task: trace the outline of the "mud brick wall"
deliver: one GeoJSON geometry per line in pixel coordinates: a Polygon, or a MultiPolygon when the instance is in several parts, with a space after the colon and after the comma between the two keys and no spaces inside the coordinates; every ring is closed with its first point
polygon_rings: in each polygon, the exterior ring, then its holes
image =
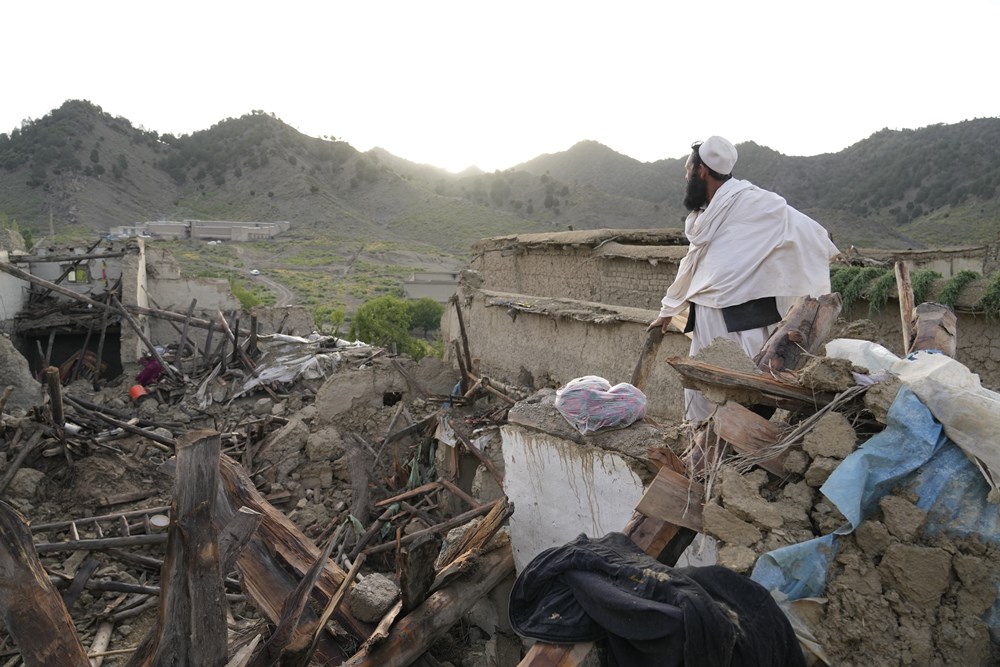
{"type": "Polygon", "coordinates": [[[521,248],[515,250],[486,252],[477,256],[470,265],[484,280],[483,289],[537,296],[548,296],[658,310],[660,301],[676,275],[677,265],[674,261],[665,262],[655,258],[636,257],[602,256],[588,246],[552,246],[521,248]]]}
{"type": "MultiPolygon", "coordinates": [[[[569,232],[484,239],[473,246],[473,258],[462,284],[469,287],[530,297],[550,297],[649,310],[650,321],[656,316],[661,298],[672,281],[687,248],[672,241],[667,229],[660,246],[652,234],[639,244],[617,243],[622,230],[591,230],[585,233],[569,232]]],[[[568,324],[568,320],[546,316],[544,322],[508,328],[502,309],[484,308],[476,313],[497,327],[485,326],[476,343],[485,364],[495,363],[516,375],[519,366],[565,380],[578,376],[589,365],[559,344],[559,338],[573,329],[573,336],[607,336],[595,330],[607,325],[592,322],[568,324]],[[526,347],[524,332],[530,326],[531,336],[552,337],[526,347]],[[517,365],[500,357],[505,354],[517,354],[521,360],[517,365]],[[499,331],[512,338],[497,339],[499,331]]],[[[980,375],[984,387],[1000,389],[1000,321],[970,311],[975,298],[958,306],[958,360],[980,375]]],[[[868,301],[860,301],[842,316],[849,320],[871,319],[877,332],[873,339],[901,355],[901,328],[897,301],[890,299],[880,312],[870,314],[868,301]]],[[[618,354],[622,357],[607,370],[616,377],[635,360],[643,331],[619,334],[628,344],[615,346],[613,334],[605,339],[609,348],[601,356],[618,354]]],[[[935,259],[935,253],[923,252],[905,258],[921,268],[935,259]]],[[[972,254],[982,262],[981,248],[972,254]]],[[[539,316],[525,313],[524,322],[539,316]]],[[[939,252],[952,261],[954,253],[939,252]]]]}

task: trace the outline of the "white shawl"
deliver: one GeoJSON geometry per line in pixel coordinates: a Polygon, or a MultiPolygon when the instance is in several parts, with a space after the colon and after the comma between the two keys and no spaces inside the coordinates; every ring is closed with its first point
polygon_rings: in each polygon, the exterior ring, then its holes
{"type": "Polygon", "coordinates": [[[685,233],[690,243],[687,255],[680,263],[677,276],[661,302],[660,317],[671,317],[685,310],[688,301],[714,308],[722,308],[765,297],[819,296],[830,292],[829,261],[839,252],[821,225],[787,204],[779,195],[759,188],[746,181],[730,179],[720,187],[705,210],[691,212],[685,223],[685,233]]]}

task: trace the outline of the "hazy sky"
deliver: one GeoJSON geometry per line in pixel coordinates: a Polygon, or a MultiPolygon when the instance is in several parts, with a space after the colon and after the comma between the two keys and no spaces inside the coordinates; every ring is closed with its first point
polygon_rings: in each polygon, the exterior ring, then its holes
{"type": "Polygon", "coordinates": [[[216,0],[159,2],[57,1],[0,4],[0,21],[5,27],[0,83],[0,132],[9,132],[27,118],[39,118],[69,99],[87,99],[110,113],[157,132],[183,135],[260,108],[311,136],[333,135],[364,151],[378,145],[401,157],[458,171],[473,164],[487,170],[502,169],[590,138],[643,162],[686,155],[691,141],[719,133],[736,142],[753,140],[791,156],[838,151],[885,127],[903,129],[1000,115],[1000,87],[997,75],[1000,0],[784,2],[558,1],[335,1],[232,2],[216,0]]]}

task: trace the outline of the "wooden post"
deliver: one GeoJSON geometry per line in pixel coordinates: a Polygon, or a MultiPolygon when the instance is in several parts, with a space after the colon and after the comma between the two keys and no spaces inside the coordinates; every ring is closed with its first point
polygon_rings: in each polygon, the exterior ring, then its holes
{"type": "Polygon", "coordinates": [[[89,667],[86,651],[78,637],[72,619],[39,560],[23,517],[9,505],[0,500],[0,614],[7,631],[16,643],[25,667],[45,667],[53,665],[72,667],[89,667]]]}
{"type": "MultiPolygon", "coordinates": [[[[96,389],[99,383],[101,375],[101,367],[103,360],[103,353],[110,311],[107,307],[102,314],[102,319],[101,332],[99,338],[98,347],[95,364],[95,376],[93,381],[96,389]]],[[[109,293],[106,298],[110,299],[109,293]]]]}
{"type": "Polygon", "coordinates": [[[664,335],[660,327],[656,327],[648,332],[639,358],[630,378],[630,384],[641,390],[643,390],[654,365],[657,353],[664,335]]]}
{"type": "Polygon", "coordinates": [[[913,326],[914,314],[914,295],[908,265],[905,261],[897,261],[894,266],[899,299],[899,303],[904,354],[909,352],[914,336],[913,326]]]}
{"type": "Polygon", "coordinates": [[[220,435],[213,431],[192,431],[178,440],[172,517],[162,575],[158,628],[153,629],[128,663],[129,667],[160,665],[184,665],[225,666],[227,654],[226,602],[216,529],[213,523],[221,444],[220,435]]]}
{"type": "MultiPolygon", "coordinates": [[[[229,326],[221,310],[217,311],[219,324],[222,330],[226,335],[226,339],[234,345],[234,359],[238,356],[248,371],[255,375],[257,374],[253,361],[248,358],[246,354],[240,346],[238,339],[229,326]]],[[[225,358],[225,352],[222,357],[225,358]]]]}
{"type": "Polygon", "coordinates": [[[204,352],[202,360],[202,365],[207,367],[209,365],[211,349],[212,340],[215,328],[215,321],[209,323],[209,325],[205,343],[204,352]]]}
{"type": "MultiPolygon", "coordinates": [[[[177,358],[176,358],[178,370],[183,377],[184,372],[184,350],[187,344],[188,338],[188,334],[190,323],[198,299],[192,299],[184,323],[178,347],[177,358]]],[[[196,360],[198,351],[196,346],[192,358],[196,360]]],[[[192,373],[195,370],[193,366],[192,373]]]]}
{"type": "Polygon", "coordinates": [[[82,348],[79,353],[79,357],[74,365],[69,382],[74,382],[78,379],[80,371],[84,364],[88,350],[89,344],[93,331],[93,321],[91,321],[88,327],[84,342],[82,348]]]}
{"type": "Polygon", "coordinates": [[[51,411],[53,423],[57,436],[61,442],[65,443],[64,434],[65,419],[60,372],[58,368],[51,366],[46,369],[45,376],[49,394],[51,411]]]}
{"type": "MultiPolygon", "coordinates": [[[[467,334],[462,313],[457,294],[451,296],[451,300],[454,305],[459,325],[465,364],[466,372],[473,373],[473,367],[467,334]]],[[[466,386],[462,387],[464,393],[466,386]]]]}

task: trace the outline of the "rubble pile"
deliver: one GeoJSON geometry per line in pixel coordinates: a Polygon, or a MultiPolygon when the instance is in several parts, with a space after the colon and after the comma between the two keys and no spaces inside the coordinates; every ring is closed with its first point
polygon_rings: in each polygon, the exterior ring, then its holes
{"type": "MultiPolygon", "coordinates": [[[[471,356],[458,300],[453,300],[462,338],[454,342],[457,373],[439,359],[412,360],[375,347],[320,335],[259,334],[256,313],[242,332],[235,317],[198,321],[188,315],[144,308],[142,314],[184,324],[176,341],[150,341],[116,298],[89,302],[134,328],[148,351],[142,363],[110,381],[82,355],[33,379],[16,349],[0,340],[0,465],[0,660],[4,665],[165,664],[310,664],[529,667],[584,664],[593,646],[537,643],[525,651],[503,612],[513,578],[517,518],[507,493],[529,514],[547,501],[568,526],[591,525],[609,498],[595,495],[594,467],[624,496],[627,479],[641,496],[620,532],[647,555],[673,567],[698,532],[716,540],[718,564],[766,584],[817,664],[990,664],[1000,658],[993,638],[1000,565],[991,451],[969,456],[970,424],[945,435],[911,381],[823,350],[840,310],[839,295],[800,300],[754,360],[729,343],[717,341],[694,359],[671,357],[668,364],[718,407],[703,425],[640,423],[595,434],[578,432],[552,404],[552,387],[533,394],[480,375],[478,361],[471,356]],[[571,492],[591,506],[578,516],[562,504],[571,494],[542,497],[556,469],[567,471],[571,492]],[[854,479],[857,470],[895,467],[890,474],[854,479]],[[204,343],[187,335],[189,325],[208,328],[204,343]],[[533,495],[515,499],[518,476],[533,495]],[[923,446],[925,455],[913,464],[904,458],[923,446]],[[886,436],[911,428],[897,443],[886,436]]],[[[945,309],[933,309],[923,330],[917,313],[910,351],[933,350],[954,355],[954,325],[945,309]]],[[[641,390],[663,333],[651,332],[630,384],[641,390]]],[[[980,390],[964,378],[963,393],[980,390]]]]}
{"type": "MultiPolygon", "coordinates": [[[[61,592],[74,637],[93,659],[108,665],[135,663],[152,636],[159,632],[160,651],[166,639],[160,599],[172,558],[163,552],[177,524],[178,503],[194,480],[177,473],[195,459],[194,451],[216,443],[221,457],[219,488],[230,499],[214,510],[220,532],[239,522],[226,511],[263,515],[263,520],[239,555],[220,556],[238,561],[221,579],[230,617],[229,652],[248,661],[262,651],[289,611],[284,602],[296,583],[281,572],[293,567],[307,581],[317,576],[312,600],[291,619],[293,633],[325,631],[312,647],[318,660],[355,658],[359,664],[383,664],[367,653],[404,650],[373,629],[384,618],[387,625],[449,587],[480,586],[451,604],[463,614],[512,571],[509,544],[494,539],[509,511],[495,476],[487,499],[459,483],[457,454],[475,439],[481,447],[514,401],[485,378],[464,379],[465,393],[456,393],[456,374],[435,357],[416,362],[381,349],[322,336],[258,336],[255,330],[240,337],[241,349],[195,363],[199,351],[171,343],[157,349],[163,372],[137,392],[132,370],[112,381],[87,376],[63,386],[60,376],[42,385],[32,379],[14,347],[0,348],[4,382],[18,387],[5,395],[0,433],[0,496],[11,532],[25,525],[50,585],[61,592]],[[458,547],[443,537],[457,526],[467,529],[458,547]],[[438,450],[434,432],[447,429],[449,445],[438,450]],[[475,564],[485,559],[484,573],[475,574],[475,564]],[[316,626],[326,604],[328,621],[316,626]]],[[[19,654],[27,663],[56,643],[41,631],[27,648],[5,608],[0,660],[15,665],[19,654]]],[[[424,654],[433,641],[405,647],[424,654]]],[[[56,661],[71,665],[72,647],[56,661]]],[[[17,540],[0,527],[7,548],[17,540]]],[[[0,565],[0,577],[18,577],[0,565]]],[[[439,636],[455,623],[457,616],[433,636],[439,636]]]]}
{"type": "MultiPolygon", "coordinates": [[[[824,492],[824,485],[847,458],[887,426],[889,410],[902,385],[896,376],[871,373],[845,359],[817,356],[795,375],[795,382],[816,392],[828,391],[844,398],[860,378],[867,383],[864,394],[831,403],[811,416],[808,410],[795,413],[779,411],[770,421],[781,426],[782,444],[768,454],[781,467],[747,469],[738,456],[700,473],[713,489],[703,508],[704,533],[718,540],[718,563],[749,576],[768,553],[841,532],[826,572],[826,585],[820,597],[807,597],[791,603],[818,645],[815,656],[829,664],[850,665],[992,664],[997,658],[997,644],[992,641],[987,614],[997,600],[1000,566],[996,534],[970,534],[964,539],[946,533],[952,516],[932,515],[917,505],[921,498],[903,476],[886,484],[873,512],[854,529],[824,492]]],[[[723,363],[727,350],[710,350],[706,358],[723,363]]],[[[727,390],[721,384],[715,387],[715,398],[725,402],[727,390]]],[[[938,486],[967,484],[965,479],[935,481],[938,486]]],[[[954,514],[978,512],[974,507],[957,507],[954,514]]],[[[708,424],[706,431],[725,429],[725,425],[708,424]]],[[[981,498],[985,504],[988,488],[982,482],[981,498]]],[[[688,462],[700,460],[687,451],[688,462]]],[[[740,395],[735,387],[728,396],[740,395]]],[[[803,560],[796,567],[810,567],[803,560]]]]}

